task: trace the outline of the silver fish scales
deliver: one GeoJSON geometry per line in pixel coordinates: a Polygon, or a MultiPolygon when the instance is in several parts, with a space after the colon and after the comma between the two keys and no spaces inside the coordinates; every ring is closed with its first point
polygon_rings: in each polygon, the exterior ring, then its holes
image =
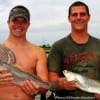
{"type": "Polygon", "coordinates": [[[13,64],[9,64],[2,62],[0,62],[0,67],[6,67],[8,70],[8,72],[12,73],[12,74],[14,78],[13,83],[17,85],[21,85],[24,80],[32,80],[36,82],[36,83],[40,85],[40,87],[47,88],[45,89],[52,90],[53,91],[57,89],[57,86],[58,82],[57,81],[53,82],[48,82],[50,83],[45,82],[42,80],[40,80],[42,79],[34,74],[31,74],[27,72],[25,72],[21,70],[15,66],[11,65],[13,64]]]}
{"type": "Polygon", "coordinates": [[[90,93],[95,93],[100,94],[100,81],[99,80],[95,80],[87,77],[79,74],[77,73],[72,72],[67,70],[64,70],[63,73],[68,81],[75,81],[76,85],[82,90],[90,93]]]}

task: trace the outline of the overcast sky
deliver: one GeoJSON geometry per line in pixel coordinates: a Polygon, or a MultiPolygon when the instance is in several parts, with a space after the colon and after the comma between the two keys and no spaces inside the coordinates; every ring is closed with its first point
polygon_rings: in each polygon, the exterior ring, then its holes
{"type": "MultiPolygon", "coordinates": [[[[27,33],[27,36],[28,40],[35,44],[39,45],[46,44],[51,44],[55,42],[57,40],[63,38],[63,37],[68,35],[70,31],[70,25],[67,19],[68,8],[72,3],[73,1],[77,1],[75,0],[0,0],[0,42],[2,42],[8,37],[9,33],[7,22],[8,17],[10,9],[18,4],[26,6],[29,10],[31,14],[31,23],[27,33]]],[[[96,37],[100,38],[100,0],[79,0],[85,2],[89,7],[90,9],[91,19],[89,23],[89,28],[88,30],[90,34],[96,37]]]]}

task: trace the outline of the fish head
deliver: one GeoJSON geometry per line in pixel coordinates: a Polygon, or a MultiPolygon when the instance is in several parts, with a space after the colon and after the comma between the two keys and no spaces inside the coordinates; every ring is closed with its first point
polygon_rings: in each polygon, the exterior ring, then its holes
{"type": "Polygon", "coordinates": [[[67,70],[63,70],[63,73],[67,80],[70,81],[75,81],[76,79],[76,75],[72,72],[67,70]]]}

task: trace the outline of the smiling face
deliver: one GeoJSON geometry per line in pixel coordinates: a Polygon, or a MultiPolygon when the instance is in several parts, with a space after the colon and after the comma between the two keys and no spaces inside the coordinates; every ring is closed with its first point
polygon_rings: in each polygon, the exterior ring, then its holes
{"type": "Polygon", "coordinates": [[[86,6],[80,6],[82,5],[78,6],[73,6],[71,9],[70,15],[68,17],[70,24],[71,22],[72,31],[81,31],[84,30],[82,31],[87,30],[88,22],[90,20],[90,16],[87,11],[85,7],[86,6]]]}
{"type": "Polygon", "coordinates": [[[8,20],[8,24],[10,32],[10,34],[14,36],[14,37],[18,37],[25,36],[28,28],[29,26],[29,22],[28,22],[23,18],[19,17],[17,18],[8,20]]]}

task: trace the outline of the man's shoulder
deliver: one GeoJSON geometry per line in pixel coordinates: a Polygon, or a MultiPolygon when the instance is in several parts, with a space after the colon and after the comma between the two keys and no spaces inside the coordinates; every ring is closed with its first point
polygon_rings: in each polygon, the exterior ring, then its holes
{"type": "Polygon", "coordinates": [[[29,43],[29,48],[34,52],[36,52],[41,53],[46,51],[41,47],[35,44],[29,43]]]}
{"type": "Polygon", "coordinates": [[[89,37],[91,37],[91,41],[96,44],[99,45],[100,45],[100,39],[96,37],[92,36],[89,37]]]}
{"type": "Polygon", "coordinates": [[[67,36],[62,38],[56,41],[55,41],[53,45],[62,45],[63,43],[63,45],[68,43],[70,35],[69,37],[69,35],[67,36]]]}
{"type": "Polygon", "coordinates": [[[96,37],[92,36],[90,36],[92,40],[100,42],[100,39],[96,37]]]}

